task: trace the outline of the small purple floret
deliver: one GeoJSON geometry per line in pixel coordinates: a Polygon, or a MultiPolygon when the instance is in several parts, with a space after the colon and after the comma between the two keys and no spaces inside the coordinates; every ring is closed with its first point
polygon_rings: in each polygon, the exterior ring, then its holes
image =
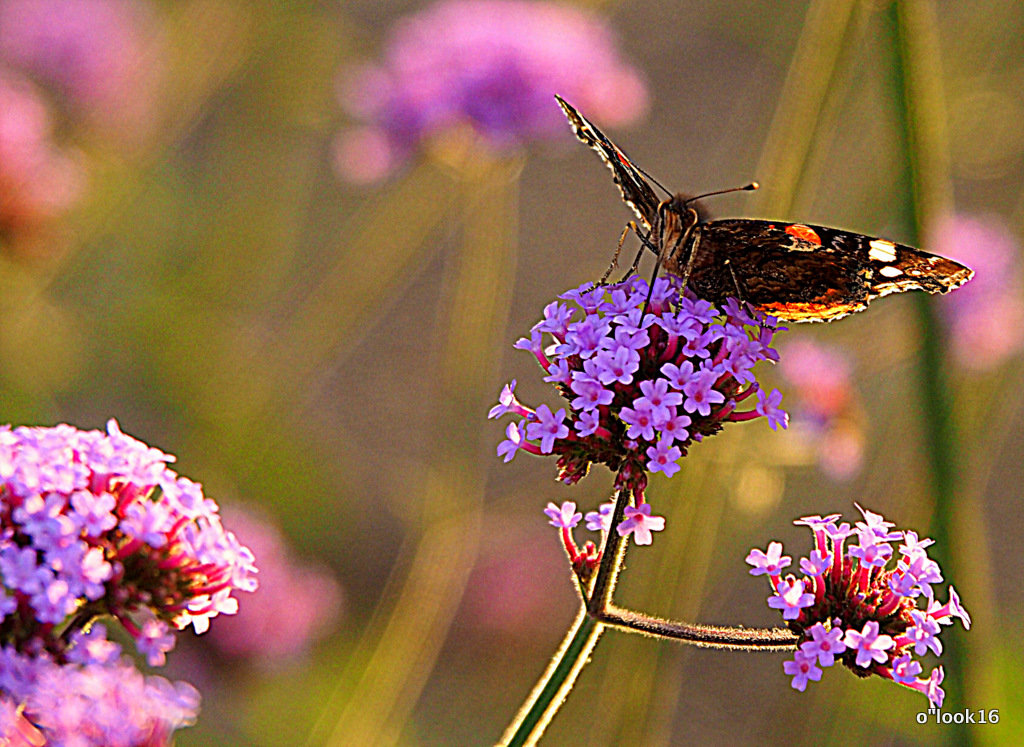
{"type": "Polygon", "coordinates": [[[550,502],[544,512],[549,518],[552,526],[562,529],[573,529],[583,517],[580,513],[576,512],[576,503],[569,501],[565,501],[560,507],[550,502]]]}

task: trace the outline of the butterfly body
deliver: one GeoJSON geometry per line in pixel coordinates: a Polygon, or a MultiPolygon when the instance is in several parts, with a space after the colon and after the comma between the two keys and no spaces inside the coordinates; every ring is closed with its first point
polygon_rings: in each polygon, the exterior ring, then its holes
{"type": "Polygon", "coordinates": [[[633,209],[641,227],[634,226],[646,246],[657,254],[660,265],[681,278],[697,296],[718,304],[733,296],[781,319],[793,322],[830,321],[866,308],[871,300],[892,293],[915,289],[944,294],[970,280],[974,271],[959,263],[903,244],[824,226],[749,219],[704,220],[692,200],[680,194],[661,201],[643,172],[603,133],[560,97],[556,97],[578,138],[597,152],[610,169],[626,203],[633,209]]]}

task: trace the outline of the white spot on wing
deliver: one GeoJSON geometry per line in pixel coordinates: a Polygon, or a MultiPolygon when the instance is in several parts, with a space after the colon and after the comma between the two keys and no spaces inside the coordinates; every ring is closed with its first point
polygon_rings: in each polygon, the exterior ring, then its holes
{"type": "Polygon", "coordinates": [[[881,268],[878,272],[883,276],[889,278],[894,278],[904,274],[903,271],[896,267],[887,265],[881,268]]]}
{"type": "Polygon", "coordinates": [[[888,263],[896,260],[895,244],[893,242],[881,239],[874,239],[870,241],[869,258],[876,261],[888,263]]]}

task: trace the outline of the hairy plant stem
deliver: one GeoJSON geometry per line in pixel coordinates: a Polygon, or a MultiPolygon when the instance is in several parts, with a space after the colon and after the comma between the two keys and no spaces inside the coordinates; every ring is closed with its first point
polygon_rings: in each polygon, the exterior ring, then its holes
{"type": "Polygon", "coordinates": [[[512,747],[536,744],[561,706],[590,656],[605,627],[702,646],[738,650],[765,651],[793,649],[797,637],[785,628],[755,629],[697,625],[684,622],[668,620],[616,607],[612,601],[613,592],[622,568],[628,543],[615,529],[622,522],[626,506],[634,499],[626,487],[619,489],[597,572],[589,585],[576,584],[581,596],[581,606],[576,618],[548,667],[501,738],[500,744],[512,747]]]}

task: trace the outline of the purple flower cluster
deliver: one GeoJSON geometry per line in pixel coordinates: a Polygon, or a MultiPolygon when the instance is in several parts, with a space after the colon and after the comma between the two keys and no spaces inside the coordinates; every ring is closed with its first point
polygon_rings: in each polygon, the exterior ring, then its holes
{"type": "MultiPolygon", "coordinates": [[[[216,504],[204,496],[200,485],[175,474],[166,466],[173,458],[122,433],[112,419],[105,432],[79,430],[71,426],[0,428],[0,569],[6,594],[0,596],[0,644],[10,657],[19,654],[50,662],[56,667],[77,664],[87,667],[115,667],[120,650],[93,621],[106,615],[119,621],[151,666],[161,665],[175,641],[170,628],[192,625],[198,633],[205,630],[213,616],[238,610],[233,591],[256,589],[254,557],[220,522],[216,504]]],[[[0,690],[20,702],[38,681],[38,672],[4,667],[0,690]]],[[[53,682],[77,683],[81,671],[52,676],[53,682]]],[[[107,697],[103,690],[93,689],[94,696],[107,697]]]]}
{"type": "Polygon", "coordinates": [[[602,21],[568,5],[517,0],[450,0],[432,6],[398,22],[385,43],[382,63],[346,73],[341,100],[353,116],[367,124],[343,134],[336,145],[338,171],[348,180],[368,182],[383,178],[424,141],[460,125],[468,125],[489,147],[501,151],[535,140],[564,135],[564,120],[552,96],[560,92],[608,126],[622,125],[639,117],[646,105],[646,91],[637,71],[619,57],[611,30],[602,21]]]}
{"type": "Polygon", "coordinates": [[[569,407],[553,411],[545,404],[533,410],[519,403],[514,394],[515,381],[506,386],[488,416],[492,418],[509,413],[522,418],[507,428],[507,439],[498,446],[498,454],[509,462],[517,451],[558,455],[559,480],[571,485],[587,474],[591,463],[603,463],[642,491],[645,470],[672,476],[680,469],[678,462],[692,443],[720,431],[725,423],[765,416],[772,428],[787,426],[787,414],[779,408],[781,394],[776,390],[765,396],[751,370],[758,361],[779,359],[770,345],[776,329],[773,319],[752,314],[731,298],[721,311],[709,303],[679,292],[677,279],[671,276],[656,280],[647,314],[640,315],[649,290],[645,280],[635,277],[623,284],[594,288],[589,283],[560,296],[578,307],[554,301],[545,308],[544,317],[515,347],[531,351],[569,407]],[[740,403],[756,393],[756,408],[740,412],[740,403]]]}
{"type": "Polygon", "coordinates": [[[848,523],[837,524],[840,514],[805,517],[794,523],[807,526],[814,532],[815,549],[799,563],[804,576],[782,575],[793,559],[782,555],[782,543],[770,542],[766,552],[754,548],[746,558],[753,575],[768,575],[773,592],[768,605],[781,611],[790,628],[801,637],[793,660],[784,663],[784,672],[793,676],[792,687],[803,692],[809,680],[820,680],[823,667],[832,666],[837,660],[860,676],[878,675],[924,693],[935,707],[941,707],[943,668],[937,666],[927,678],[918,678],[923,666],[912,655],[941,654],[940,629],[957,617],[968,630],[971,620],[951,585],[947,604],[936,602],[932,586],[943,581],[939,565],[927,556],[926,548],[934,541],[920,538],[914,531],[892,530],[894,524],[865,509],[861,509],[864,519],[851,528],[848,523]],[[858,544],[847,546],[848,537],[856,536],[858,544]],[[891,544],[901,542],[896,555],[891,544]]]}
{"type": "MultiPolygon", "coordinates": [[[[635,277],[623,284],[594,288],[589,283],[560,296],[576,306],[554,301],[545,308],[544,317],[516,347],[531,351],[568,406],[553,410],[545,404],[531,410],[515,399],[515,381],[505,387],[489,417],[511,414],[521,418],[507,427],[507,438],[498,446],[498,454],[509,462],[518,451],[558,455],[559,479],[570,485],[580,480],[593,462],[605,464],[617,474],[616,488],[629,487],[636,499],[635,511],[643,510],[647,471],[673,476],[680,468],[678,462],[692,443],[718,432],[725,423],[765,417],[773,429],[787,424],[787,414],[779,408],[781,395],[776,389],[766,395],[751,372],[757,361],[778,359],[770,344],[776,329],[774,320],[748,311],[732,299],[721,309],[680,292],[677,279],[671,276],[656,280],[647,314],[642,313],[649,292],[645,280],[635,277]],[[756,406],[746,411],[737,408],[754,394],[756,406]]],[[[644,524],[638,517],[626,517],[632,527],[644,524]]]]}

